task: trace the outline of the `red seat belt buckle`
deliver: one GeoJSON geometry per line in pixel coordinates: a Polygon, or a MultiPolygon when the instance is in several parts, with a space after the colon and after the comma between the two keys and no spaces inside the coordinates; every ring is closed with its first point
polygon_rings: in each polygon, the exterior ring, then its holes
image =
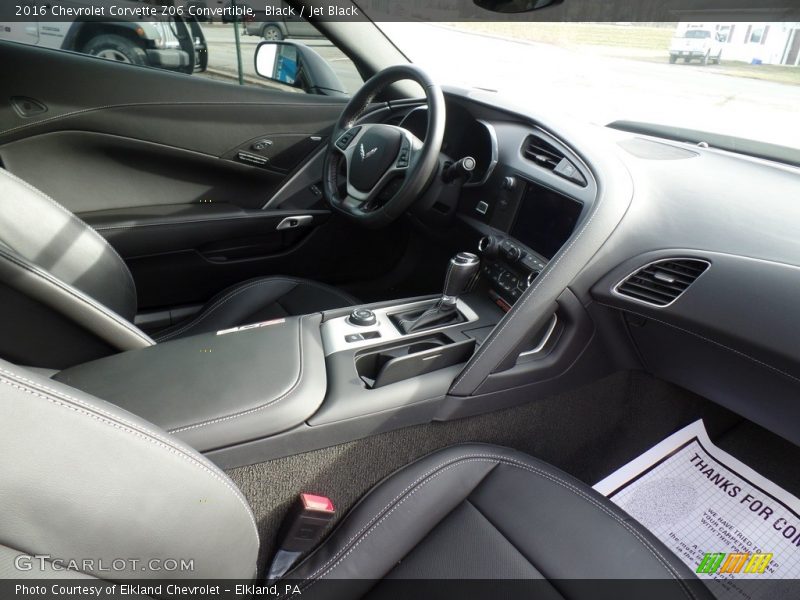
{"type": "Polygon", "coordinates": [[[280,549],[292,552],[306,552],[315,546],[321,539],[325,529],[335,514],[335,509],[331,500],[327,497],[311,494],[301,493],[285,522],[285,527],[281,537],[280,549]]]}
{"type": "Polygon", "coordinates": [[[276,581],[288,572],[301,556],[315,547],[321,540],[327,526],[335,516],[335,508],[332,501],[327,497],[311,494],[301,493],[286,518],[279,536],[280,545],[274,557],[267,576],[268,583],[276,581]]]}

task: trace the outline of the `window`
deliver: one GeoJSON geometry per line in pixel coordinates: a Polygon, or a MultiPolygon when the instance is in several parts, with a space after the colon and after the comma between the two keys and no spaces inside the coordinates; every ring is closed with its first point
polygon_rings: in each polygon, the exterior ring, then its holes
{"type": "Polygon", "coordinates": [[[727,43],[732,43],[736,26],[737,25],[731,25],[728,32],[727,37],[727,43]]]}
{"type": "Polygon", "coordinates": [[[718,25],[717,27],[716,40],[722,43],[730,43],[731,36],[733,31],[733,27],[729,25],[718,25]]]}
{"type": "Polygon", "coordinates": [[[363,84],[363,80],[351,60],[321,33],[306,21],[297,19],[292,21],[288,19],[271,22],[261,18],[243,23],[203,23],[202,26],[208,50],[208,68],[201,76],[228,82],[294,91],[302,91],[293,87],[260,77],[255,72],[255,53],[259,44],[265,40],[276,42],[287,40],[304,44],[323,58],[343,85],[344,90],[351,94],[355,93],[363,84]]]}
{"type": "Polygon", "coordinates": [[[749,38],[747,41],[752,44],[761,44],[765,38],[766,27],[754,27],[756,28],[751,28],[749,38]]]}
{"type": "MultiPolygon", "coordinates": [[[[79,22],[73,21],[48,22],[38,21],[1,23],[0,39],[86,54],[122,63],[169,70],[230,83],[280,89],[297,92],[302,90],[259,77],[254,70],[255,50],[262,41],[288,40],[301,42],[322,57],[340,81],[344,90],[352,95],[364,83],[351,60],[312,25],[299,17],[277,17],[271,21],[265,18],[262,3],[261,14],[243,23],[215,18],[201,21],[185,13],[172,16],[140,21],[79,22]]],[[[231,0],[210,0],[200,3],[189,0],[185,6],[203,4],[211,8],[228,4],[231,0]]],[[[120,0],[119,4],[134,3],[130,0],[120,0]]],[[[238,5],[246,0],[237,0],[238,5]]]]}

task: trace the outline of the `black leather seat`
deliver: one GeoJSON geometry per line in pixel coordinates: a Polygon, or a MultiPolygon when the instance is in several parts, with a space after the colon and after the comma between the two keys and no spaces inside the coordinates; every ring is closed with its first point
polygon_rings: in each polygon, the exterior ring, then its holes
{"type": "MultiPolygon", "coordinates": [[[[304,597],[352,597],[396,595],[404,588],[394,587],[385,580],[497,580],[540,580],[526,588],[538,598],[622,598],[635,586],[641,597],[689,600],[714,597],[693,573],[665,546],[621,509],[580,481],[547,464],[519,452],[495,446],[476,444],[451,447],[437,452],[402,469],[374,488],[353,510],[320,548],[285,577],[299,582],[304,597]],[[324,579],[345,580],[333,585],[314,585],[324,579]]],[[[455,588],[432,587],[433,595],[453,595],[455,588]]],[[[507,589],[512,595],[524,589],[518,586],[507,589]]]]}
{"type": "MultiPolygon", "coordinates": [[[[303,588],[302,598],[385,596],[420,598],[419,580],[434,580],[434,597],[501,597],[496,580],[523,581],[534,593],[508,593],[504,597],[563,598],[668,598],[696,600],[713,598],[708,590],[676,556],[624,512],[583,483],[549,465],[514,450],[482,444],[468,444],[440,450],[391,475],[367,494],[324,542],[286,578],[303,588]],[[438,585],[453,579],[493,580],[489,593],[448,593],[438,585]],[[630,591],[632,580],[638,593],[620,593],[630,591]]],[[[259,551],[258,526],[247,500],[226,473],[176,437],[110,403],[0,359],[0,421],[4,426],[0,442],[0,495],[5,503],[0,515],[0,576],[40,579],[53,571],[48,561],[34,561],[30,571],[12,566],[20,553],[77,561],[82,571],[59,571],[58,576],[126,581],[132,579],[221,579],[255,583],[259,551]],[[155,557],[192,559],[192,570],[143,569],[155,557]],[[121,557],[127,558],[120,570],[99,567],[121,557]],[[47,448],[48,452],[31,452],[30,448],[47,448]]],[[[260,485],[272,485],[267,468],[260,485]]]]}
{"type": "MultiPolygon", "coordinates": [[[[5,170],[0,168],[0,304],[4,309],[0,314],[0,355],[17,363],[44,367],[61,368],[117,352],[142,348],[155,344],[154,340],[133,324],[137,309],[137,292],[133,278],[124,261],[98,233],[48,196],[5,170]]],[[[248,281],[228,289],[211,300],[198,316],[159,334],[159,339],[165,340],[232,327],[275,317],[305,314],[357,304],[355,299],[331,287],[310,281],[288,277],[266,277],[248,281]]]]}

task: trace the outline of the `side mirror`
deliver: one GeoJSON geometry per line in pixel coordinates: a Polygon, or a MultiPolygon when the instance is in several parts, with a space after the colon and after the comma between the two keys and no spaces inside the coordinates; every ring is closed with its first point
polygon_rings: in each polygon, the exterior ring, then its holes
{"type": "Polygon", "coordinates": [[[309,47],[299,42],[283,40],[285,41],[264,41],[259,44],[255,53],[255,70],[258,75],[302,90],[308,93],[328,95],[347,95],[346,90],[335,73],[330,66],[322,57],[309,47]]]}

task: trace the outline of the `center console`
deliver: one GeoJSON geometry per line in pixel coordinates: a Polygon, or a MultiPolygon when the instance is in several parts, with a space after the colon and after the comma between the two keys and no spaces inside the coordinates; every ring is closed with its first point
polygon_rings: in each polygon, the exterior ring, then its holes
{"type": "MultiPolygon", "coordinates": [[[[54,378],[120,406],[169,431],[223,464],[246,464],[274,454],[284,455],[345,441],[376,432],[434,420],[456,408],[443,408],[454,382],[512,305],[537,281],[551,260],[571,236],[584,210],[584,203],[521,177],[501,221],[487,216],[480,229],[479,255],[462,251],[450,260],[441,295],[371,304],[297,317],[292,317],[161,343],[153,347],[118,354],[62,371],[54,378]]],[[[567,336],[564,323],[578,323],[577,318],[554,315],[540,330],[535,327],[499,370],[515,386],[515,369],[537,369],[542,378],[550,377],[580,344],[569,344],[570,335],[579,342],[587,336],[585,328],[573,327],[567,336]],[[564,337],[562,354],[550,350],[564,337]]]]}
{"type": "Polygon", "coordinates": [[[575,229],[584,207],[582,203],[541,185],[526,181],[517,210],[507,234],[499,231],[481,238],[478,247],[483,259],[483,272],[491,288],[490,294],[501,308],[507,311],[536,280],[552,258],[566,242],[575,229]]]}
{"type": "Polygon", "coordinates": [[[479,272],[479,257],[463,252],[452,260],[441,296],[373,304],[296,317],[288,317],[165,342],[145,349],[124,352],[67,369],[54,376],[57,380],[118,405],[164,429],[202,451],[237,448],[276,442],[294,444],[324,428],[339,441],[350,438],[352,422],[373,418],[388,410],[417,410],[419,405],[445,396],[458,371],[472,355],[476,347],[503,315],[482,293],[470,292],[479,272]]]}

